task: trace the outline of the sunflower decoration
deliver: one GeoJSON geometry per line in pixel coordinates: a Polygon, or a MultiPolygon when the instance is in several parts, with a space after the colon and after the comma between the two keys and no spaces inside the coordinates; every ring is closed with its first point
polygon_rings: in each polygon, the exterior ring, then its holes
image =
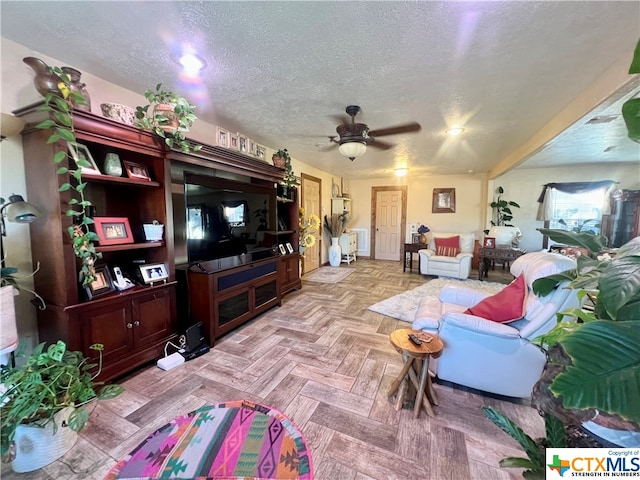
{"type": "Polygon", "coordinates": [[[321,220],[316,214],[312,214],[306,219],[305,209],[302,207],[299,208],[299,250],[302,255],[306,249],[312,247],[316,244],[316,234],[320,228],[321,220]]]}

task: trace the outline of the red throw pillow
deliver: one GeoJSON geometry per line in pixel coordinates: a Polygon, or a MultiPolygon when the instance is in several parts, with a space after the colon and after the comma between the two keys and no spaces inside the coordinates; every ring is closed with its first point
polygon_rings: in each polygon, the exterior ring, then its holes
{"type": "Polygon", "coordinates": [[[436,247],[436,255],[440,256],[444,256],[455,257],[459,252],[459,236],[452,236],[454,237],[438,238],[439,237],[434,238],[435,243],[436,247]]]}
{"type": "Polygon", "coordinates": [[[524,276],[520,274],[512,283],[496,294],[485,298],[480,303],[468,309],[463,313],[477,316],[500,323],[505,323],[521,319],[525,314],[526,303],[528,291],[525,281],[524,276]]]}

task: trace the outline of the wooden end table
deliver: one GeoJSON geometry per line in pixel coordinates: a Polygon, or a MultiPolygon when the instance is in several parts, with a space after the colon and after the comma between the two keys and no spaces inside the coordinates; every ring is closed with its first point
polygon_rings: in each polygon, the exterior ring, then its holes
{"type": "Polygon", "coordinates": [[[428,372],[429,359],[439,357],[443,348],[443,343],[438,336],[421,331],[409,329],[397,329],[390,334],[390,342],[398,352],[402,354],[404,362],[402,370],[389,389],[388,396],[392,396],[397,392],[395,403],[395,409],[400,410],[403,406],[410,381],[415,388],[416,394],[414,406],[414,418],[418,416],[422,406],[430,417],[435,416],[432,405],[438,405],[438,400],[428,372]],[[411,342],[407,336],[412,333],[422,340],[422,344],[418,346],[411,342]]]}
{"type": "MultiPolygon", "coordinates": [[[[428,244],[416,243],[404,243],[403,262],[404,260],[403,268],[403,272],[406,272],[407,262],[409,265],[410,273],[412,273],[412,264],[413,266],[412,259],[413,253],[418,253],[419,250],[423,249],[427,249],[429,248],[428,244]],[[409,258],[407,261],[407,254],[409,254],[409,258]]],[[[420,272],[420,258],[418,255],[418,272],[420,272]]]]}
{"type": "Polygon", "coordinates": [[[494,248],[486,248],[484,247],[479,249],[479,259],[478,270],[479,274],[478,278],[482,281],[483,279],[488,277],[488,270],[491,263],[497,261],[509,264],[509,263],[527,252],[525,251],[527,250],[510,248],[502,248],[498,247],[494,248]]]}

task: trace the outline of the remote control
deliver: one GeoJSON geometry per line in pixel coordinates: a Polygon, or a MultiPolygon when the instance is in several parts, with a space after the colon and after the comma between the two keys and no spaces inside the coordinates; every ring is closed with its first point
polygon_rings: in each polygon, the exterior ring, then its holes
{"type": "Polygon", "coordinates": [[[422,342],[421,341],[415,334],[409,334],[408,337],[411,342],[418,346],[420,346],[422,342]]]}

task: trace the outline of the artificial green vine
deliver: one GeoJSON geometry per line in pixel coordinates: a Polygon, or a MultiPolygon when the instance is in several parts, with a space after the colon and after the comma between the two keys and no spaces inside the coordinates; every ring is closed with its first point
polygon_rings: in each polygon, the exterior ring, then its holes
{"type": "MultiPolygon", "coordinates": [[[[96,280],[95,271],[95,262],[103,255],[96,251],[94,242],[98,240],[96,233],[89,230],[89,226],[94,223],[92,219],[85,215],[85,209],[93,204],[85,198],[84,193],[87,183],[82,181],[82,167],[91,168],[91,164],[86,159],[80,158],[75,161],[77,168],[72,170],[66,166],[60,166],[57,170],[58,175],[68,175],[75,179],[75,184],[68,182],[63,183],[59,188],[60,193],[70,190],[77,192],[78,198],[71,198],[66,215],[74,218],[74,224],[67,229],[71,238],[75,255],[81,260],[81,268],[79,272],[79,281],[84,286],[88,286],[96,280]]],[[[82,105],[87,103],[81,94],[70,89],[70,77],[58,67],[47,67],[48,73],[56,75],[61,81],[57,84],[59,95],[51,92],[45,96],[44,104],[37,110],[48,112],[51,117],[36,125],[37,129],[54,129],[47,141],[48,145],[62,140],[72,144],[76,144],[76,139],[72,116],[72,105],[82,105]]],[[[66,149],[54,153],[54,164],[59,165],[67,158],[70,166],[72,161],[66,149]]]]}

